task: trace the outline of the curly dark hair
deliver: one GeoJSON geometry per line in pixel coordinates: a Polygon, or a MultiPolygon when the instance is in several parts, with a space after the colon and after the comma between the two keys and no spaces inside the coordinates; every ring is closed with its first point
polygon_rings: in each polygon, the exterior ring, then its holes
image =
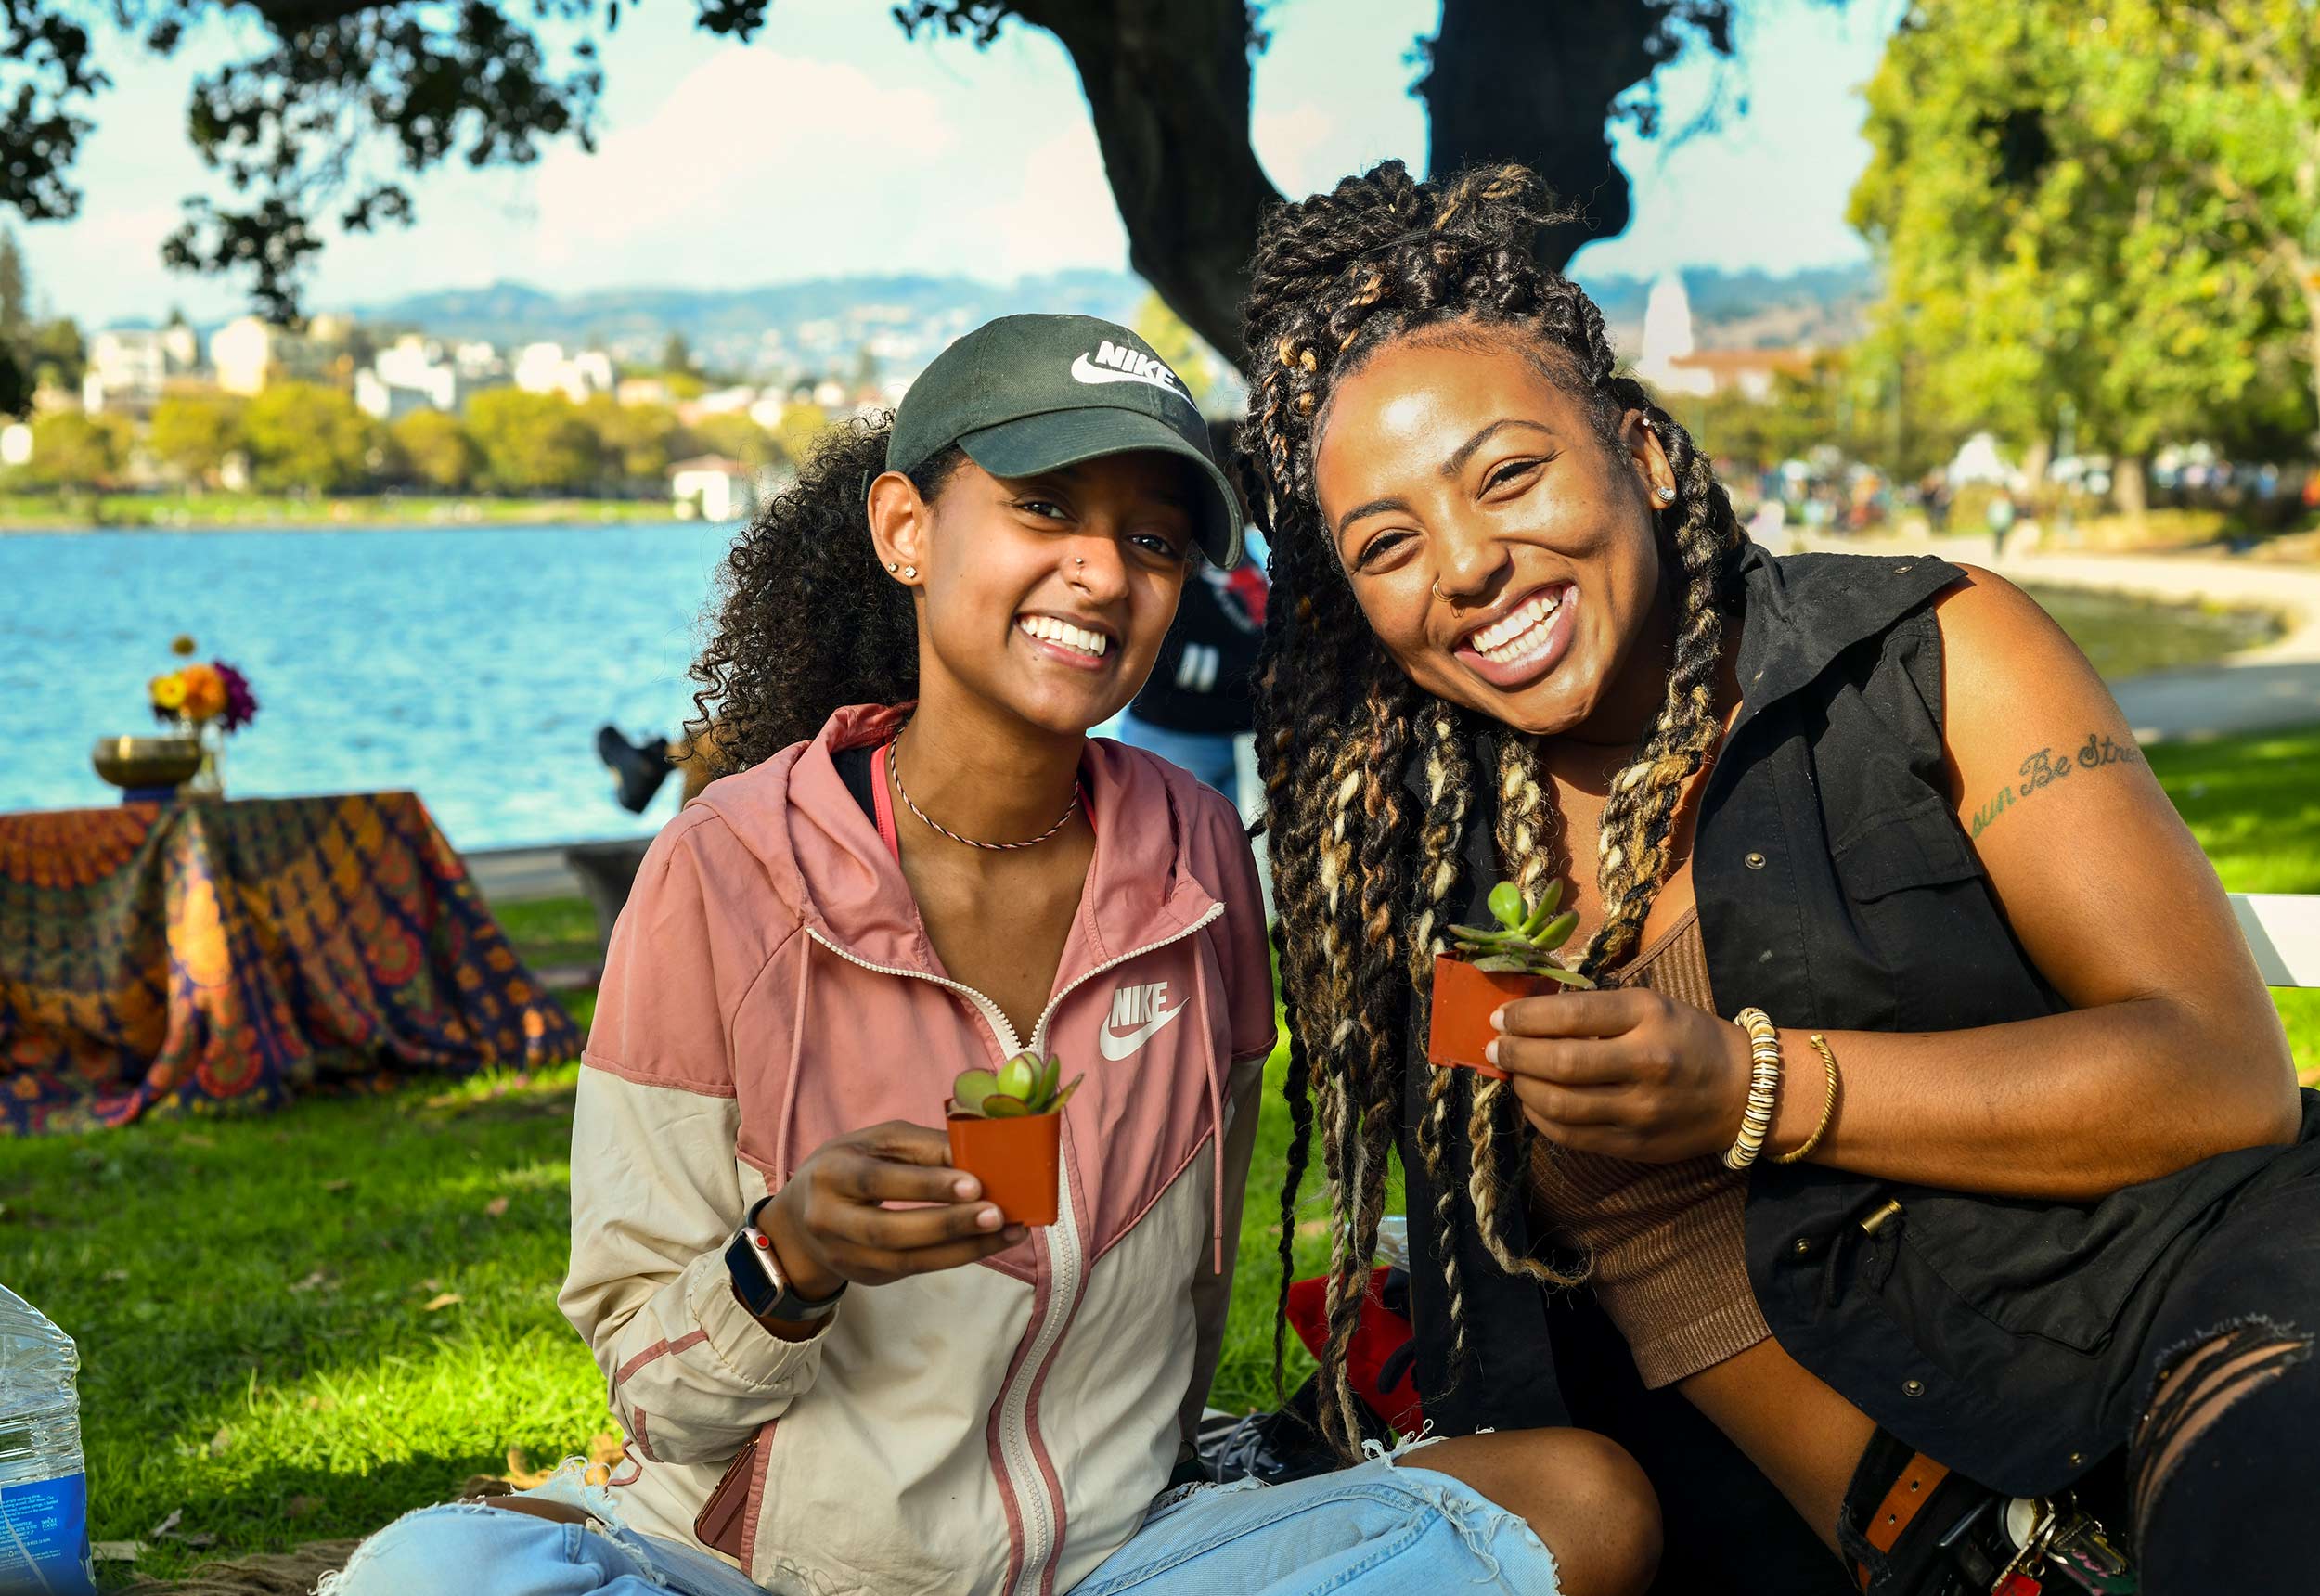
{"type": "MultiPolygon", "coordinates": [[[[865,510],[866,484],[884,470],[891,415],[843,421],[825,434],[793,483],[760,510],[720,564],[713,634],[690,669],[697,714],[685,725],[694,748],[718,775],[749,768],[790,746],[815,737],[833,712],[851,703],[902,703],[917,694],[918,654],[912,596],[880,566],[865,510]]],[[[954,444],[908,474],[923,498],[933,503],[964,457],[954,444]]]]}
{"type": "MultiPolygon", "coordinates": [[[[1673,469],[1678,498],[1654,517],[1679,619],[1664,706],[1631,764],[1615,778],[1602,817],[1597,873],[1605,918],[1578,962],[1600,972],[1631,948],[1666,870],[1678,798],[1721,735],[1712,693],[1744,535],[1705,456],[1636,380],[1619,373],[1600,310],[1573,282],[1539,265],[1532,246],[1541,227],[1566,218],[1527,169],[1505,164],[1421,183],[1392,161],[1270,215],[1261,226],[1243,321],[1256,372],[1240,438],[1257,505],[1270,515],[1275,594],[1255,685],[1257,736],[1279,918],[1276,938],[1292,1046],[1287,1090],[1294,1131],[1282,1202],[1284,1305],[1295,1201],[1317,1124],[1333,1214],[1322,1421],[1333,1443],[1350,1458],[1360,1438],[1345,1360],[1376,1243],[1389,1152],[1399,1126],[1405,1037],[1425,1022],[1432,971],[1475,798],[1476,735],[1489,730],[1499,766],[1483,798],[1504,872],[1532,891],[1556,871],[1561,826],[1531,739],[1431,697],[1399,670],[1366,624],[1317,508],[1312,449],[1336,384],[1390,341],[1413,336],[1519,351],[1586,408],[1606,446],[1616,448],[1624,414],[1642,412],[1673,469]],[[1413,768],[1422,800],[1404,791],[1413,768]]],[[[1413,1129],[1437,1197],[1433,1219],[1450,1306],[1453,1371],[1467,1359],[1465,1306],[1456,1256],[1458,1228],[1470,1222],[1500,1268],[1556,1285],[1575,1279],[1505,1242],[1502,1203],[1527,1130],[1505,1083],[1445,1069],[1433,1075],[1427,1109],[1413,1129]]]]}

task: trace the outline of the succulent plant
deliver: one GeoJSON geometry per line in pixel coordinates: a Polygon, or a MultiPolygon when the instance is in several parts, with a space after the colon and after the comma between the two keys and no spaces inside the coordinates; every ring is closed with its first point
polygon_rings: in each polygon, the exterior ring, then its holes
{"type": "Polygon", "coordinates": [[[1001,1118],[1036,1116],[1060,1112],[1084,1076],[1059,1087],[1061,1059],[1025,1051],[1011,1059],[997,1071],[971,1069],[955,1077],[950,1112],[961,1117],[1001,1118]]]}
{"type": "Polygon", "coordinates": [[[1487,929],[1458,925],[1449,929],[1460,954],[1481,971],[1545,976],[1569,986],[1592,987],[1592,981],[1565,967],[1552,954],[1570,937],[1579,919],[1575,911],[1557,912],[1563,888],[1560,881],[1552,882],[1535,901],[1527,902],[1518,885],[1502,880],[1489,894],[1488,906],[1498,926],[1487,929]]]}

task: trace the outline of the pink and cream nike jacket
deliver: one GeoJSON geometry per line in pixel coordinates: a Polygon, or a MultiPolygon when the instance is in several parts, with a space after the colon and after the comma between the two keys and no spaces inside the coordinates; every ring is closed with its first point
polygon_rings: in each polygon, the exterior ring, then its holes
{"type": "Polygon", "coordinates": [[[1198,1420],[1219,1350],[1263,1066],[1276,1034],[1264,913],[1250,852],[1231,804],[1172,766],[1115,743],[1091,740],[1082,765],[1096,850],[1047,1010],[1025,1037],[989,998],[945,974],[892,850],[844,784],[832,752],[885,741],[900,712],[864,706],[839,712],[813,742],[711,785],[652,843],[615,931],[579,1085],[574,1140],[572,1263],[560,1305],[593,1349],[629,1440],[613,1495],[634,1528],[711,1545],[776,1593],[1063,1593],[1132,1535],[1198,1420]],[[1030,1047],[1085,1079],[1064,1112],[1060,1219],[982,1264],[849,1292],[813,1340],[784,1343],[752,1320],[731,1291],[723,1250],[748,1210],[829,1138],[894,1118],[939,1126],[951,1080],[1030,1047]]]}

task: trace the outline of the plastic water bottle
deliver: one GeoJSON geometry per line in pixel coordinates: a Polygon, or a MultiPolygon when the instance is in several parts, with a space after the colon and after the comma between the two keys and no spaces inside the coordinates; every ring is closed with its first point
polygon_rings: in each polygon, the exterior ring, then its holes
{"type": "Polygon", "coordinates": [[[78,1350],[69,1335],[4,1285],[0,1285],[0,1593],[37,1592],[46,1596],[92,1596],[95,1590],[87,1529],[85,1469],[81,1443],[76,1382],[79,1367],[78,1350]]]}

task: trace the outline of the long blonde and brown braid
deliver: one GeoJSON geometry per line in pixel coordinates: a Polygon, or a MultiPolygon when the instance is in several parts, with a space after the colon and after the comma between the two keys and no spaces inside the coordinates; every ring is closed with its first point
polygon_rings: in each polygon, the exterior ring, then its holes
{"type": "MultiPolygon", "coordinates": [[[[1438,700],[1429,700],[1422,711],[1421,772],[1426,810],[1422,829],[1411,928],[1409,977],[1417,999],[1412,1024],[1421,1031],[1428,1024],[1434,959],[1448,947],[1446,904],[1460,874],[1460,858],[1470,796],[1471,768],[1457,712],[1438,700]]],[[[1435,1248],[1440,1257],[1450,1319],[1452,1368],[1464,1368],[1469,1356],[1462,1269],[1458,1262],[1461,1184],[1454,1177],[1447,1152],[1452,1116],[1475,1076],[1463,1070],[1430,1070],[1425,1111],[1412,1128],[1434,1197],[1435,1248]]]]}
{"type": "MultiPolygon", "coordinates": [[[[1614,779],[1596,869],[1606,921],[1586,948],[1586,966],[1601,970],[1630,946],[1668,867],[1668,840],[1683,784],[1715,746],[1713,680],[1741,535],[1724,494],[1687,435],[1617,368],[1600,312],[1569,280],[1540,268],[1531,243],[1555,212],[1527,170],[1502,165],[1423,184],[1394,161],[1272,213],[1261,229],[1244,319],[1254,367],[1240,446],[1252,500],[1270,515],[1274,594],[1255,686],[1258,756],[1275,888],[1282,990],[1291,1029],[1292,1147],[1282,1203],[1284,1293],[1300,1186],[1318,1130],[1332,1215],[1323,1423],[1348,1456],[1360,1436],[1344,1356],[1374,1248],[1386,1160],[1398,1128],[1404,1050],[1423,1009],[1476,794],[1461,715],[1413,687],[1371,634],[1317,509],[1311,451],[1334,383],[1395,339],[1417,334],[1505,339],[1584,405],[1608,449],[1628,410],[1644,412],[1676,471],[1677,504],[1652,516],[1680,615],[1666,702],[1632,766],[1614,779]],[[1422,804],[1402,785],[1414,763],[1422,804]]],[[[1437,1196],[1433,1223],[1450,1310],[1454,1365],[1468,1345],[1456,1237],[1469,1220],[1500,1268],[1546,1281],[1566,1278],[1509,1246],[1500,1148],[1523,1130],[1506,1088],[1479,1089],[1461,1115],[1464,1072],[1443,1072],[1411,1131],[1437,1196]],[[1471,1173],[1461,1192],[1452,1143],[1463,1133],[1471,1173]]],[[[1537,882],[1552,866],[1557,817],[1528,744],[1506,737],[1496,786],[1484,793],[1508,869],[1537,882]]]]}
{"type": "MultiPolygon", "coordinates": [[[[1499,1210],[1506,1196],[1507,1168],[1501,1138],[1511,1137],[1520,1148],[1527,1131],[1512,1089],[1506,1081],[1484,1078],[1476,1085],[1467,1127],[1470,1165],[1468,1193],[1477,1219],[1477,1232],[1493,1259],[1503,1271],[1527,1275],[1550,1288],[1576,1285],[1585,1279],[1585,1269],[1566,1273],[1544,1260],[1515,1251],[1506,1239],[1499,1210]]],[[[1499,785],[1494,837],[1502,867],[1529,900],[1545,887],[1555,856],[1548,834],[1553,819],[1535,740],[1512,732],[1501,735],[1499,785]]]]}

